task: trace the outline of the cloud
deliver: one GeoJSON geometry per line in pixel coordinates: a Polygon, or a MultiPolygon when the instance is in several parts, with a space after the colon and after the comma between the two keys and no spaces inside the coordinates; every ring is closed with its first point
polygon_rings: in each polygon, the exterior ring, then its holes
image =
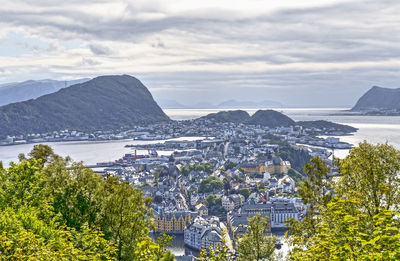
{"type": "Polygon", "coordinates": [[[169,1],[139,0],[132,1],[74,0],[58,3],[48,0],[13,0],[0,5],[0,67],[7,69],[7,77],[1,77],[0,82],[35,78],[59,78],[92,77],[101,74],[127,73],[143,78],[156,95],[180,100],[221,99],[228,95],[232,98],[272,97],[291,104],[351,105],[358,96],[372,85],[385,85],[392,88],[400,79],[400,45],[400,20],[396,10],[400,10],[400,2],[396,0],[330,0],[239,1],[197,1],[173,0],[169,1]],[[25,50],[17,54],[12,42],[5,40],[9,31],[23,32],[25,50]],[[47,44],[39,45],[30,39],[38,39],[47,44]],[[190,95],[199,90],[205,95],[190,95]],[[3,54],[16,53],[13,58],[3,54]]]}
{"type": "Polygon", "coordinates": [[[90,44],[88,45],[90,49],[93,53],[93,54],[98,55],[108,55],[112,54],[112,53],[111,49],[105,46],[104,46],[97,44],[90,44]]]}

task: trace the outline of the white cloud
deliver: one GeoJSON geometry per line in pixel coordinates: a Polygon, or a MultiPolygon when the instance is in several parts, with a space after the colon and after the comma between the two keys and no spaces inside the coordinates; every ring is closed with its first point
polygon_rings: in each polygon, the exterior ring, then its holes
{"type": "MultiPolygon", "coordinates": [[[[13,52],[13,48],[4,44],[8,32],[18,31],[26,35],[26,51],[14,56],[0,56],[0,82],[20,80],[31,78],[56,78],[91,77],[101,74],[129,73],[143,78],[158,95],[171,95],[166,89],[179,90],[180,99],[190,99],[191,90],[201,88],[205,93],[218,92],[231,88],[243,91],[231,94],[239,96],[245,95],[257,97],[262,93],[291,102],[301,98],[293,96],[316,86],[321,90],[331,91],[338,90],[338,98],[345,90],[357,95],[373,84],[391,84],[399,79],[400,57],[400,19],[396,11],[400,9],[400,3],[395,0],[374,1],[370,0],[331,0],[231,1],[193,1],[175,0],[171,1],[139,0],[129,1],[73,0],[62,3],[48,0],[13,0],[0,5],[0,48],[13,52]],[[48,44],[48,48],[36,48],[29,38],[36,38],[48,44]],[[65,43],[74,41],[80,43],[74,46],[65,43]],[[293,97],[288,97],[287,90],[292,90],[293,97]]],[[[356,98],[352,96],[344,103],[349,104],[356,98]]],[[[331,97],[326,102],[335,102],[331,97]]]]}

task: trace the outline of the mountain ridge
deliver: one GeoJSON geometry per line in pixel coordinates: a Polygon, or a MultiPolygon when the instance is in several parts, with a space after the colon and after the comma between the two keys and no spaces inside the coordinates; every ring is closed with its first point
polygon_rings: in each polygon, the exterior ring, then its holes
{"type": "Polygon", "coordinates": [[[377,110],[400,110],[400,88],[386,88],[377,86],[373,86],[365,93],[361,96],[355,105],[351,110],[355,112],[365,112],[377,110]]]}
{"type": "Polygon", "coordinates": [[[14,103],[0,107],[0,136],[50,132],[65,129],[88,130],[107,130],[133,126],[141,124],[150,124],[170,120],[169,118],[156,103],[148,89],[137,78],[127,75],[113,75],[109,76],[99,76],[89,81],[61,89],[57,92],[45,95],[38,98],[22,102],[14,103]]]}
{"type": "Polygon", "coordinates": [[[38,80],[28,80],[23,82],[5,83],[0,85],[0,106],[6,105],[12,103],[26,101],[32,99],[34,99],[47,94],[53,93],[65,87],[68,87],[77,84],[85,82],[91,79],[87,78],[74,80],[66,81],[60,81],[48,79],[38,80]]]}

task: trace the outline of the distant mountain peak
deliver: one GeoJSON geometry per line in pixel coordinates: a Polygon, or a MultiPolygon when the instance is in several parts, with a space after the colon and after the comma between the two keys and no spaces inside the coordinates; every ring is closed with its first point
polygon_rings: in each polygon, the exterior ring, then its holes
{"type": "Polygon", "coordinates": [[[41,133],[65,129],[88,130],[107,130],[156,123],[170,120],[169,118],[156,103],[148,90],[137,78],[127,75],[113,75],[111,76],[103,76],[97,77],[89,81],[61,89],[57,92],[45,95],[33,100],[10,104],[0,107],[0,136],[33,133],[41,133]]]}
{"type": "Polygon", "coordinates": [[[377,86],[373,86],[363,95],[359,99],[356,104],[352,109],[352,111],[362,111],[383,110],[400,110],[400,88],[386,88],[377,86]]]}
{"type": "Polygon", "coordinates": [[[38,80],[29,80],[21,82],[13,83],[7,83],[0,85],[0,106],[6,105],[12,103],[25,101],[37,98],[44,95],[56,92],[62,88],[70,86],[76,84],[85,82],[91,79],[81,79],[65,81],[60,81],[48,79],[38,80]]]}

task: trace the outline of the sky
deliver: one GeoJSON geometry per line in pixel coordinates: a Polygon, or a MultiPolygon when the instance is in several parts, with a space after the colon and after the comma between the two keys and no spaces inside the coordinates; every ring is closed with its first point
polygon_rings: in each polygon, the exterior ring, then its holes
{"type": "Polygon", "coordinates": [[[363,93],[374,85],[392,88],[400,87],[400,0],[265,0],[261,1],[209,0],[194,1],[180,0],[159,1],[155,0],[71,0],[65,1],[43,0],[0,0],[0,83],[45,79],[66,80],[114,74],[129,74],[138,78],[147,86],[156,99],[174,100],[188,105],[201,102],[217,103],[229,99],[258,101],[267,100],[279,101],[288,107],[351,107],[363,93]]]}

